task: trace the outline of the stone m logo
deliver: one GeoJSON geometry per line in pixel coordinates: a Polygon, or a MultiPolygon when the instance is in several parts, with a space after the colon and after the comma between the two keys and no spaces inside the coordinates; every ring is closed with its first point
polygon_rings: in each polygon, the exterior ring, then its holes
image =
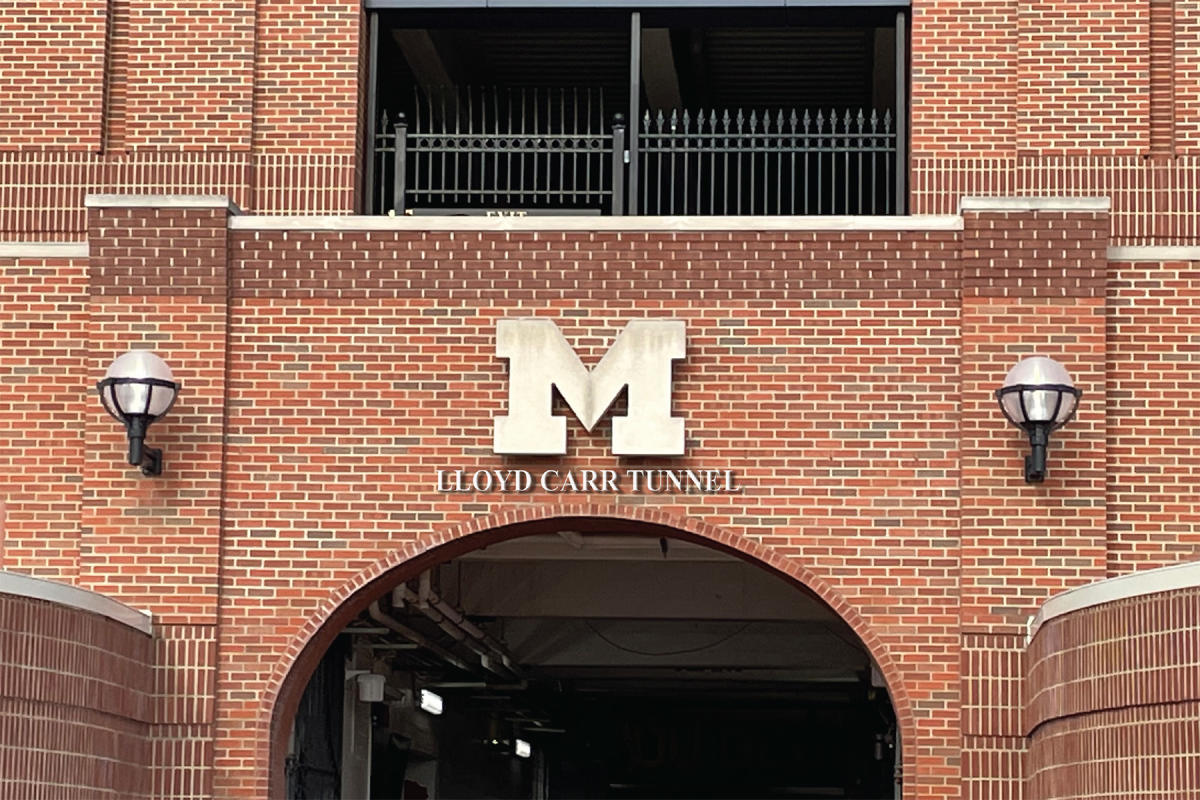
{"type": "Polygon", "coordinates": [[[498,320],[497,327],[497,355],[509,361],[508,414],[494,419],[494,452],[499,454],[558,455],[567,453],[566,417],[552,415],[552,387],[556,389],[587,431],[591,431],[624,387],[628,387],[628,415],[614,418],[612,452],[617,455],[683,455],[685,435],[683,418],[671,416],[672,361],[685,358],[685,327],[683,321],[664,319],[636,320],[629,322],[597,366],[589,372],[553,322],[545,319],[498,320]]]}

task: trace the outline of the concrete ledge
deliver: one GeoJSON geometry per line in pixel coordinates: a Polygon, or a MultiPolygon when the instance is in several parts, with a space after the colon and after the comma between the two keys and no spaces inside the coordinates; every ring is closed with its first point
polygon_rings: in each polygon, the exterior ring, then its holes
{"type": "Polygon", "coordinates": [[[1190,562],[1139,572],[1100,581],[1063,592],[1048,599],[1028,624],[1027,641],[1031,641],[1042,625],[1054,618],[1087,608],[1124,599],[1200,586],[1200,562],[1190,562]]]}
{"type": "Polygon", "coordinates": [[[605,231],[630,232],[776,231],[962,231],[962,218],[957,215],[885,216],[780,216],[773,217],[727,216],[538,216],[516,217],[458,216],[348,216],[243,216],[230,218],[230,229],[242,230],[335,231],[605,231]]]}
{"type": "Polygon", "coordinates": [[[0,242],[0,258],[83,258],[89,255],[88,243],[84,242],[0,242]]]}
{"type": "Polygon", "coordinates": [[[1107,257],[1111,261],[1200,261],[1200,246],[1132,246],[1128,247],[1109,247],[1107,257]]]}
{"type": "Polygon", "coordinates": [[[11,572],[0,571],[0,594],[37,599],[101,615],[148,635],[152,634],[152,618],[149,613],[135,609],[107,596],[71,585],[11,572]]]}
{"type": "Polygon", "coordinates": [[[974,196],[960,198],[960,212],[973,211],[1015,212],[1030,211],[1047,211],[1084,212],[1110,211],[1112,201],[1107,197],[1079,197],[1057,196],[1021,197],[1017,196],[997,197],[985,197],[974,196]]]}
{"type": "Polygon", "coordinates": [[[174,194],[152,195],[116,194],[88,194],[84,200],[84,207],[89,208],[218,208],[227,209],[234,214],[243,213],[227,195],[186,195],[174,194]]]}

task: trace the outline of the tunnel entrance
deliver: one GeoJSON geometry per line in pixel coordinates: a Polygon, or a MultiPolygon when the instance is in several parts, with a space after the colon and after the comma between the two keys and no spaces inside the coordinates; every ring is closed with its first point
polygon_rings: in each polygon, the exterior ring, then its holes
{"type": "Polygon", "coordinates": [[[757,564],[700,543],[652,536],[606,535],[565,530],[513,539],[467,553],[398,584],[347,625],[323,657],[299,702],[286,759],[288,798],[306,798],[860,798],[874,800],[899,797],[896,717],[883,680],[861,640],[832,609],[804,588],[757,564]]]}

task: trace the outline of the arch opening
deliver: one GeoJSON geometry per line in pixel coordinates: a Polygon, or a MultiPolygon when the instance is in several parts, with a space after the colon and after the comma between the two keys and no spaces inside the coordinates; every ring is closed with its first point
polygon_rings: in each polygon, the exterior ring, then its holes
{"type": "Polygon", "coordinates": [[[313,637],[288,675],[273,717],[273,782],[288,798],[387,797],[686,797],[899,798],[899,723],[883,670],[852,626],[805,584],[728,545],[666,526],[561,518],[489,531],[449,543],[388,571],[350,598],[313,637]]]}

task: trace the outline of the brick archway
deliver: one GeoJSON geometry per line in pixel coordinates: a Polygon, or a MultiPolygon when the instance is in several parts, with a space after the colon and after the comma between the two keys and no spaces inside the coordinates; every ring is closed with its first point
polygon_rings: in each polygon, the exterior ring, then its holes
{"type": "MultiPolygon", "coordinates": [[[[597,531],[630,533],[680,539],[726,551],[778,575],[824,602],[847,623],[863,644],[884,677],[897,720],[904,773],[910,775],[915,771],[915,730],[911,705],[898,668],[878,635],[870,629],[860,614],[826,581],[799,562],[785,557],[762,542],[698,520],[649,509],[593,504],[530,507],[477,518],[429,533],[400,547],[363,570],[333,592],[307,620],[277,662],[260,703],[259,730],[269,733],[269,740],[260,740],[260,755],[268,760],[270,797],[282,797],[287,739],[300,698],[316,665],[338,632],[368,605],[391,589],[397,582],[414,576],[434,565],[499,541],[566,528],[584,532],[597,531]]],[[[912,796],[906,787],[904,797],[912,796]]]]}

